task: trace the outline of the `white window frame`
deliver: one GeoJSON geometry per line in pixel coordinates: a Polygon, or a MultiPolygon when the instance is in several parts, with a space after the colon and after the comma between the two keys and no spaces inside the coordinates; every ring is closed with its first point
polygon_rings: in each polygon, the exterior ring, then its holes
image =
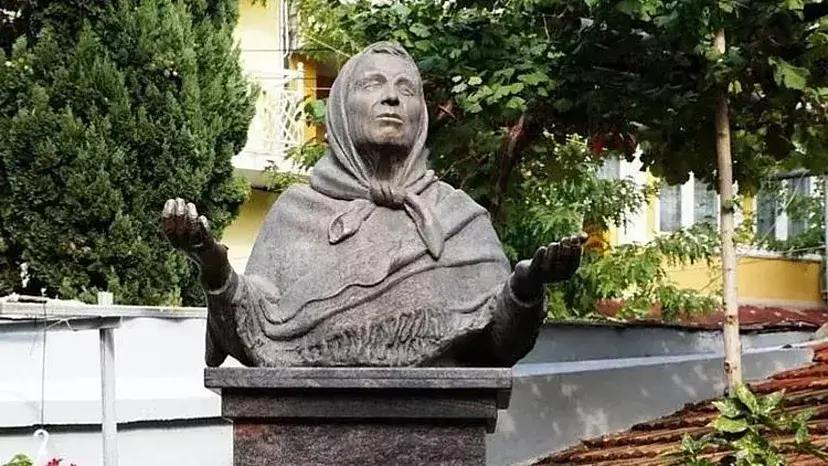
{"type": "MultiPolygon", "coordinates": [[[[638,210],[627,215],[624,223],[617,228],[619,244],[643,244],[649,241],[647,226],[647,206],[645,202],[638,210]]],[[[640,146],[635,152],[633,161],[630,162],[623,158],[618,158],[619,168],[618,179],[624,180],[625,179],[630,180],[640,187],[646,185],[647,181],[647,173],[641,170],[643,166],[640,160],[641,151],[640,146]]]]}
{"type": "MultiPolygon", "coordinates": [[[[784,241],[788,239],[788,216],[785,208],[781,212],[777,213],[775,219],[774,231],[775,239],[780,241],[784,241]]],[[[818,194],[818,177],[809,176],[809,192],[812,197],[818,194]]],[[[753,225],[753,229],[754,233],[757,233],[758,223],[755,218],[753,225]]],[[[757,195],[755,209],[758,213],[759,205],[759,199],[757,195]]],[[[791,180],[792,179],[784,180],[784,184],[788,185],[791,180]]],[[[784,205],[780,206],[774,206],[778,209],[787,206],[784,205]]],[[[781,202],[785,202],[784,198],[781,202]]]]}
{"type": "MultiPolygon", "coordinates": [[[[622,225],[618,228],[618,240],[619,244],[644,244],[648,242],[647,219],[647,205],[645,202],[638,210],[629,214],[622,225]]],[[[633,161],[629,162],[625,160],[621,160],[621,167],[620,174],[622,179],[630,179],[639,187],[645,186],[647,182],[647,173],[642,170],[643,165],[639,158],[642,153],[640,147],[635,152],[633,161]]]]}
{"type": "MultiPolygon", "coordinates": [[[[695,204],[695,184],[697,181],[694,175],[691,174],[689,180],[680,186],[679,194],[680,198],[681,214],[680,228],[690,228],[696,221],[695,217],[696,213],[695,204]]],[[[654,210],[655,215],[654,227],[656,235],[663,234],[668,234],[673,232],[661,230],[661,218],[660,214],[661,200],[660,195],[657,198],[654,210]]],[[[716,210],[715,217],[717,230],[720,226],[720,195],[716,192],[714,197],[715,201],[716,210]]],[[[736,218],[736,222],[741,221],[741,214],[737,208],[736,218]]],[[[734,191],[738,188],[734,184],[734,191]]]]}

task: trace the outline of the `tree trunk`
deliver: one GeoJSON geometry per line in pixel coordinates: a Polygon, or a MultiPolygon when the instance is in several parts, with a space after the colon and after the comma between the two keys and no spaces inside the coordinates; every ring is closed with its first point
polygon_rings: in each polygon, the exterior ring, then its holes
{"type": "Polygon", "coordinates": [[[522,151],[527,137],[526,132],[526,114],[523,113],[516,124],[510,128],[509,132],[502,142],[498,162],[498,166],[494,180],[494,193],[489,211],[495,224],[500,224],[502,220],[502,210],[512,172],[520,161],[522,151]]]}
{"type": "MultiPolygon", "coordinates": [[[[720,89],[718,97],[715,119],[719,182],[720,186],[721,253],[723,276],[723,291],[724,317],[723,326],[724,348],[724,367],[728,393],[733,393],[734,388],[742,379],[741,350],[736,282],[736,260],[733,240],[734,232],[734,210],[731,145],[727,89],[720,89]]],[[[724,53],[726,49],[724,30],[718,30],[715,37],[715,47],[720,53],[724,53]]]]}

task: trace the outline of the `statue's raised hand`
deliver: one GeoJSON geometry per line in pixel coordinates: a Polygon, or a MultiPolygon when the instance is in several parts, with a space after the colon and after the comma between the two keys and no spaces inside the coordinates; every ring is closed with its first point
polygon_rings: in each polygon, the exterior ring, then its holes
{"type": "Polygon", "coordinates": [[[172,245],[186,254],[201,267],[203,277],[207,285],[211,288],[217,288],[224,284],[230,272],[230,267],[225,247],[217,242],[211,232],[209,222],[203,215],[199,215],[194,203],[187,203],[181,198],[167,200],[163,210],[163,232],[172,245]]]}
{"type": "Polygon", "coordinates": [[[558,242],[553,242],[548,245],[539,247],[531,260],[523,260],[516,265],[512,280],[512,289],[519,299],[530,301],[541,297],[544,284],[564,281],[572,277],[580,266],[583,247],[587,239],[587,234],[580,234],[564,238],[558,242]]]}

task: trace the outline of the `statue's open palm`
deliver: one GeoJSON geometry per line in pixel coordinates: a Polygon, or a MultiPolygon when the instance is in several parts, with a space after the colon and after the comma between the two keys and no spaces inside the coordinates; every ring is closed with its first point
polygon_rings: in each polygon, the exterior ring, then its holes
{"type": "Polygon", "coordinates": [[[571,236],[538,248],[531,260],[523,260],[516,265],[514,273],[514,283],[517,288],[515,291],[525,296],[534,294],[541,291],[544,284],[564,281],[569,279],[574,275],[581,263],[583,247],[587,239],[587,235],[581,234],[571,236]]]}
{"type": "Polygon", "coordinates": [[[215,245],[215,240],[211,232],[209,222],[203,215],[199,215],[194,203],[186,203],[181,198],[167,200],[163,210],[163,230],[170,243],[176,248],[191,255],[211,248],[215,245]]]}

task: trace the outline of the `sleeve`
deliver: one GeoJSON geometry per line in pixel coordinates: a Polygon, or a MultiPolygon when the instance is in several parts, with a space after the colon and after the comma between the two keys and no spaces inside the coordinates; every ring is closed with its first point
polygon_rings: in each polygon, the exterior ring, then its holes
{"type": "Polygon", "coordinates": [[[541,327],[546,317],[545,297],[541,294],[537,299],[530,302],[524,302],[516,297],[510,285],[511,280],[507,280],[495,298],[493,319],[488,331],[487,337],[490,355],[495,365],[511,367],[531,350],[535,344],[541,327]]]}
{"type": "Polygon", "coordinates": [[[261,331],[256,325],[258,321],[252,314],[261,310],[262,306],[267,307],[277,306],[279,295],[271,283],[259,277],[238,275],[233,270],[223,286],[214,290],[206,289],[207,308],[208,312],[207,319],[205,362],[208,367],[216,367],[222,364],[228,355],[236,359],[245,366],[251,366],[255,364],[243,341],[261,331]]]}

